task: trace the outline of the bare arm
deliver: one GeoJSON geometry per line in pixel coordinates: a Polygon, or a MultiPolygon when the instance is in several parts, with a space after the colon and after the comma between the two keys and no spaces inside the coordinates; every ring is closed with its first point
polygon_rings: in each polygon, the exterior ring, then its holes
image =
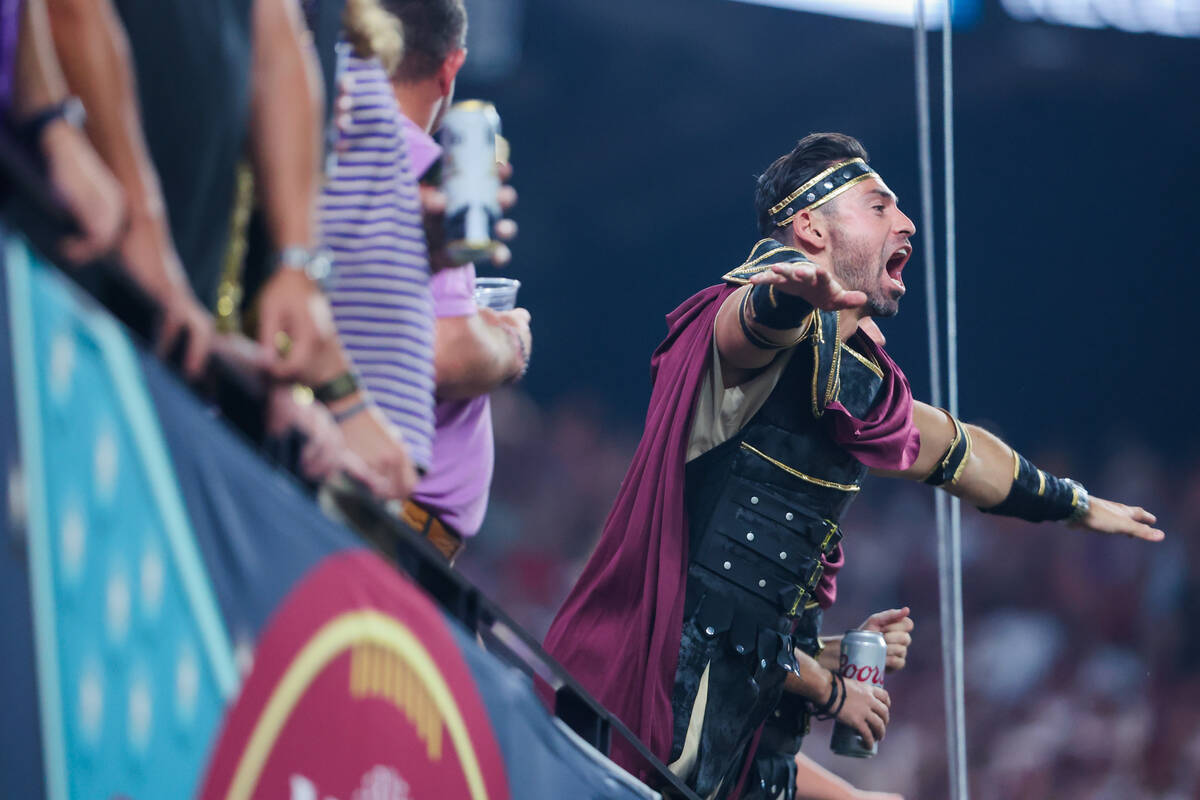
{"type": "MultiPolygon", "coordinates": [[[[50,181],[79,226],[79,235],[69,236],[59,243],[64,257],[81,265],[111,250],[119,236],[125,203],[120,187],[82,134],[60,117],[45,126],[37,143],[45,157],[50,181]]],[[[54,50],[50,25],[44,0],[27,0],[23,6],[15,60],[13,114],[18,121],[66,99],[67,86],[54,50]]]]}
{"type": "Polygon", "coordinates": [[[212,334],[210,317],[195,299],[171,238],[162,191],[143,136],[128,41],[110,0],[48,0],[55,43],[69,85],[88,110],[87,130],[90,140],[122,186],[129,205],[129,229],[120,245],[123,263],[136,280],[162,304],[167,315],[161,345],[168,348],[182,328],[188,329],[188,353],[185,366],[190,374],[198,374],[207,355],[212,334]]]}
{"type": "Polygon", "coordinates": [[[449,399],[469,398],[485,394],[520,375],[524,369],[531,341],[529,331],[529,314],[523,309],[500,313],[481,307],[475,315],[438,318],[436,323],[435,362],[437,393],[439,397],[449,399]]]}
{"type": "Polygon", "coordinates": [[[715,332],[726,388],[742,383],[773,361],[779,351],[795,344],[804,332],[808,321],[799,322],[795,327],[783,329],[766,326],[756,319],[753,309],[754,304],[748,295],[759,286],[769,287],[771,291],[803,299],[810,306],[824,310],[846,309],[861,306],[866,300],[866,295],[858,291],[846,291],[828,269],[805,261],[779,264],[751,278],[751,284],[736,291],[724,301],[717,317],[715,332]]]}
{"type": "Polygon", "coordinates": [[[797,770],[795,800],[902,800],[899,795],[861,791],[840,777],[824,768],[800,752],[795,757],[797,770]]]}
{"type": "Polygon", "coordinates": [[[315,60],[305,48],[304,25],[299,13],[299,4],[285,0],[255,0],[253,12],[253,40],[251,138],[251,158],[273,244],[278,248],[294,245],[307,246],[315,242],[314,210],[320,170],[323,91],[315,60]]]}
{"type": "MultiPolygon", "coordinates": [[[[972,449],[958,480],[941,486],[944,490],[980,508],[992,508],[1005,500],[1013,486],[1015,457],[1014,450],[993,434],[977,426],[964,425],[972,440],[972,449]]],[[[872,471],[883,476],[922,480],[930,474],[951,445],[955,435],[955,427],[947,413],[921,402],[914,402],[913,418],[921,436],[920,451],[914,465],[903,471],[872,471]]],[[[1163,539],[1163,531],[1151,527],[1156,521],[1155,516],[1146,510],[1092,496],[1089,511],[1077,524],[1081,527],[1104,533],[1115,533],[1153,541],[1163,539]]]]}

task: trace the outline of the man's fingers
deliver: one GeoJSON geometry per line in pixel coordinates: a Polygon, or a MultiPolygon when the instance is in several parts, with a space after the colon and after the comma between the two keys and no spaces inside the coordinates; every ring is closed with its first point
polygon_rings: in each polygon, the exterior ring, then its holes
{"type": "Polygon", "coordinates": [[[505,218],[498,221],[494,227],[494,234],[498,240],[509,241],[516,237],[518,230],[517,224],[514,220],[505,218]]]}
{"type": "Polygon", "coordinates": [[[447,205],[446,195],[441,191],[432,187],[421,186],[420,195],[423,208],[426,214],[433,215],[445,213],[447,205]]]}
{"type": "Polygon", "coordinates": [[[87,237],[71,236],[60,239],[60,249],[64,257],[77,266],[84,264],[94,259],[99,253],[98,243],[87,237]]]}
{"type": "Polygon", "coordinates": [[[513,186],[503,185],[499,189],[497,197],[500,208],[506,211],[516,205],[518,198],[518,194],[513,186]]]}
{"type": "Polygon", "coordinates": [[[886,630],[898,623],[907,622],[907,626],[904,630],[912,630],[912,621],[909,615],[911,610],[907,607],[884,610],[871,615],[863,625],[862,630],[886,630]]]}
{"type": "Polygon", "coordinates": [[[858,733],[864,744],[868,748],[873,747],[876,741],[872,726],[872,717],[868,714],[868,718],[856,722],[853,726],[858,733]]]}
{"type": "Polygon", "coordinates": [[[880,703],[876,703],[873,707],[873,712],[882,719],[885,726],[890,723],[890,710],[887,705],[880,703]]]}
{"type": "Polygon", "coordinates": [[[506,182],[510,180],[513,174],[513,167],[511,162],[505,161],[498,162],[497,167],[498,176],[502,182],[506,182]]]}
{"type": "Polygon", "coordinates": [[[1155,542],[1165,539],[1165,532],[1161,530],[1139,523],[1134,523],[1132,529],[1124,531],[1123,532],[1130,537],[1155,542]]]}
{"type": "Polygon", "coordinates": [[[1133,507],[1131,510],[1131,516],[1135,521],[1148,524],[1152,524],[1157,522],[1156,516],[1148,511],[1140,507],[1133,507]]]}
{"type": "Polygon", "coordinates": [[[498,269],[507,266],[511,261],[512,257],[512,253],[509,247],[501,242],[493,249],[490,259],[493,266],[498,269]]]}

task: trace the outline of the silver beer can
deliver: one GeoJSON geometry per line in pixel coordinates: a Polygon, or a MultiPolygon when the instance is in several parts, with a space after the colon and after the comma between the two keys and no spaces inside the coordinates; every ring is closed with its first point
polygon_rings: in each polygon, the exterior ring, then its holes
{"type": "Polygon", "coordinates": [[[501,216],[498,200],[499,183],[498,162],[507,160],[507,143],[500,135],[500,118],[494,106],[489,102],[478,100],[466,100],[454,104],[446,114],[437,136],[443,148],[442,165],[442,189],[446,197],[445,235],[447,251],[455,263],[463,264],[487,258],[499,244],[494,237],[494,229],[501,216]]]}
{"type": "MultiPolygon", "coordinates": [[[[846,633],[842,641],[839,672],[848,685],[854,682],[870,687],[882,687],[886,663],[887,644],[881,632],[853,630],[846,633]]],[[[878,753],[878,741],[869,749],[854,728],[837,721],[834,727],[830,746],[833,752],[845,756],[861,758],[870,758],[878,753]]]]}

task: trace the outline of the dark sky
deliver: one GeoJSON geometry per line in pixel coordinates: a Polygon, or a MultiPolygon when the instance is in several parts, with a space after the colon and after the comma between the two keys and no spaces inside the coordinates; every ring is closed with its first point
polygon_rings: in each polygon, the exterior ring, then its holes
{"type": "MultiPolygon", "coordinates": [[[[663,315],[739,262],[756,239],[752,208],[753,176],[810,130],[839,130],[860,137],[905,209],[920,224],[912,31],[905,29],[714,0],[524,0],[523,54],[516,73],[497,83],[462,82],[460,96],[484,96],[497,103],[513,148],[521,232],[511,273],[524,282],[521,300],[534,314],[535,356],[527,385],[541,402],[583,394],[599,400],[617,423],[639,427],[646,407],[648,357],[664,332],[663,315]]],[[[1200,436],[1189,415],[1196,401],[1191,310],[1200,291],[1195,240],[1200,224],[1200,41],[1011,21],[990,2],[976,24],[954,37],[959,334],[962,416],[988,421],[1024,450],[1059,443],[1099,454],[1114,439],[1137,438],[1179,462],[1195,460],[1200,436]]],[[[891,354],[905,367],[918,397],[929,396],[922,240],[918,236],[900,316],[885,323],[891,354]]],[[[938,265],[941,270],[943,219],[935,218],[938,265]]],[[[935,160],[941,161],[940,123],[935,120],[935,160]]],[[[935,36],[933,71],[940,75],[935,36]]]]}

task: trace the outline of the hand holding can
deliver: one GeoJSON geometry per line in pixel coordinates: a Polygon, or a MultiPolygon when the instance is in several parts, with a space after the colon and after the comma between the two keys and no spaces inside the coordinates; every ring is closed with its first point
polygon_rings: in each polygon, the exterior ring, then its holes
{"type": "Polygon", "coordinates": [[[838,674],[844,679],[847,696],[846,703],[834,727],[831,745],[833,752],[850,757],[869,758],[878,753],[878,740],[883,734],[890,717],[890,700],[882,687],[887,655],[887,646],[883,635],[875,631],[854,630],[847,633],[842,641],[838,674]],[[868,733],[873,734],[869,747],[857,727],[848,722],[856,722],[866,727],[868,733]]]}

